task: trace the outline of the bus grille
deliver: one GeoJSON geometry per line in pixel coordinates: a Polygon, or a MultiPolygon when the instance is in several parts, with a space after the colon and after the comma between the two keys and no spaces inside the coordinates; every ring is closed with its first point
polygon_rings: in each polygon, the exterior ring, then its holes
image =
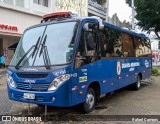
{"type": "Polygon", "coordinates": [[[47,83],[35,83],[37,84],[33,83],[27,83],[21,82],[17,82],[16,84],[16,88],[19,89],[23,90],[36,91],[43,91],[41,92],[46,91],[47,91],[47,90],[49,86],[49,84],[47,83]]]}
{"type": "Polygon", "coordinates": [[[18,74],[17,72],[17,76],[21,78],[45,78],[49,75],[47,74],[18,74]]]}

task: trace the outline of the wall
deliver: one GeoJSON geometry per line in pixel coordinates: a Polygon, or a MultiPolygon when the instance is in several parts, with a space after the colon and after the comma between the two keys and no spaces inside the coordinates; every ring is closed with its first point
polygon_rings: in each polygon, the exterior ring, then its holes
{"type": "Polygon", "coordinates": [[[25,29],[33,25],[38,24],[39,24],[42,18],[40,17],[42,16],[37,16],[30,14],[26,13],[22,13],[22,12],[9,9],[3,8],[0,7],[0,13],[1,15],[0,24],[2,24],[16,26],[18,27],[18,31],[14,31],[3,29],[0,28],[0,39],[4,40],[3,41],[3,50],[7,50],[7,52],[8,54],[6,58],[5,56],[5,64],[8,65],[9,65],[10,62],[13,56],[14,52],[13,50],[8,50],[6,49],[10,46],[14,44],[19,41],[19,40],[25,29]]]}
{"type": "Polygon", "coordinates": [[[88,15],[87,10],[87,0],[56,0],[56,11],[74,11],[79,12],[77,13],[81,16],[87,16],[88,15]]]}
{"type": "Polygon", "coordinates": [[[107,8],[108,7],[107,3],[108,5],[107,0],[104,0],[101,6],[99,3],[98,5],[97,1],[93,0],[88,0],[88,13],[90,13],[96,16],[100,17],[104,20],[105,20],[108,18],[108,14],[107,13],[108,11],[107,8]]]}
{"type": "Polygon", "coordinates": [[[34,14],[35,15],[43,16],[44,14],[51,13],[55,11],[55,0],[48,0],[49,6],[47,7],[33,3],[33,0],[0,0],[0,7],[4,7],[6,8],[15,10],[20,11],[26,13],[34,14]]]}
{"type": "Polygon", "coordinates": [[[103,3],[103,5],[96,4],[98,3],[93,0],[56,0],[56,11],[74,11],[79,12],[77,13],[81,16],[85,16],[92,15],[101,17],[104,20],[106,20],[107,16],[106,18],[107,14],[107,0],[103,3]]]}
{"type": "Polygon", "coordinates": [[[5,64],[8,65],[9,65],[10,62],[14,54],[14,51],[12,50],[8,50],[7,48],[12,45],[16,43],[20,40],[20,37],[6,36],[1,36],[0,34],[0,39],[4,38],[3,39],[3,50],[6,50],[7,54],[7,56],[5,58],[5,64]]]}
{"type": "Polygon", "coordinates": [[[4,31],[21,34],[25,31],[24,30],[30,26],[40,23],[41,19],[41,17],[39,16],[37,16],[29,14],[24,13],[17,11],[15,11],[3,8],[0,8],[0,16],[1,14],[0,24],[5,24],[9,25],[16,26],[18,27],[18,31],[17,32],[13,31],[8,31],[4,29],[0,29],[0,31],[4,31]]]}
{"type": "Polygon", "coordinates": [[[13,50],[7,50],[8,47],[18,42],[24,31],[27,28],[34,25],[39,24],[42,19],[42,16],[46,14],[51,13],[55,11],[55,0],[49,0],[49,2],[48,7],[47,7],[33,3],[33,0],[0,0],[0,13],[1,17],[0,22],[0,41],[3,42],[3,48],[0,48],[0,51],[5,51],[4,53],[8,52],[7,53],[7,55],[5,58],[5,63],[7,66],[10,62],[13,56],[14,52],[13,50]],[[12,28],[13,26],[18,28],[18,30],[12,30],[12,28]],[[11,28],[6,28],[6,27],[10,27],[11,28]]]}

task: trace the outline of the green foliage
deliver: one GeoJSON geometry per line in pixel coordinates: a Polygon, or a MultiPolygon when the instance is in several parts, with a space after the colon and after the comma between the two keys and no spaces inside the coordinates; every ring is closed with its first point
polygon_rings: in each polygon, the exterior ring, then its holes
{"type": "Polygon", "coordinates": [[[153,76],[157,76],[160,75],[160,73],[157,68],[152,68],[152,74],[153,76]]]}
{"type": "MultiPolygon", "coordinates": [[[[159,37],[158,32],[160,32],[160,0],[134,0],[135,6],[135,10],[137,14],[135,17],[135,18],[139,21],[138,24],[142,29],[143,30],[150,32],[150,31],[154,31],[157,36],[157,38],[160,38],[160,35],[159,37]]],[[[126,4],[127,2],[131,7],[131,0],[126,0],[126,4]]]]}

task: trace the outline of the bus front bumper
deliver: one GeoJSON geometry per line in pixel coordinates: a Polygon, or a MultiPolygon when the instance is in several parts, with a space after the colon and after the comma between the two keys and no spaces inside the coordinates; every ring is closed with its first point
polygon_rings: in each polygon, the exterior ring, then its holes
{"type": "MultiPolygon", "coordinates": [[[[43,105],[56,106],[63,107],[67,107],[71,106],[70,103],[69,95],[66,94],[70,94],[65,92],[59,92],[62,91],[62,89],[58,89],[55,91],[48,91],[44,92],[32,91],[22,90],[14,88],[12,88],[7,82],[8,92],[8,96],[10,100],[12,100],[26,103],[30,103],[43,105]],[[24,94],[33,95],[34,97],[34,99],[30,99],[24,98],[24,94]]],[[[65,91],[67,90],[65,90],[63,88],[63,91],[65,91]]]]}

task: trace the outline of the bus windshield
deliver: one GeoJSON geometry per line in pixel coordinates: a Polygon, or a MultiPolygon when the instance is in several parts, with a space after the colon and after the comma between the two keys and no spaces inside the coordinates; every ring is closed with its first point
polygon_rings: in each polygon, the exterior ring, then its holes
{"type": "Polygon", "coordinates": [[[16,66],[18,63],[18,66],[45,66],[46,64],[51,66],[52,65],[58,65],[65,64],[71,62],[72,58],[73,51],[75,40],[78,24],[77,22],[67,22],[63,23],[59,23],[42,26],[30,29],[25,32],[17,48],[14,56],[10,64],[12,66],[16,66]]]}

